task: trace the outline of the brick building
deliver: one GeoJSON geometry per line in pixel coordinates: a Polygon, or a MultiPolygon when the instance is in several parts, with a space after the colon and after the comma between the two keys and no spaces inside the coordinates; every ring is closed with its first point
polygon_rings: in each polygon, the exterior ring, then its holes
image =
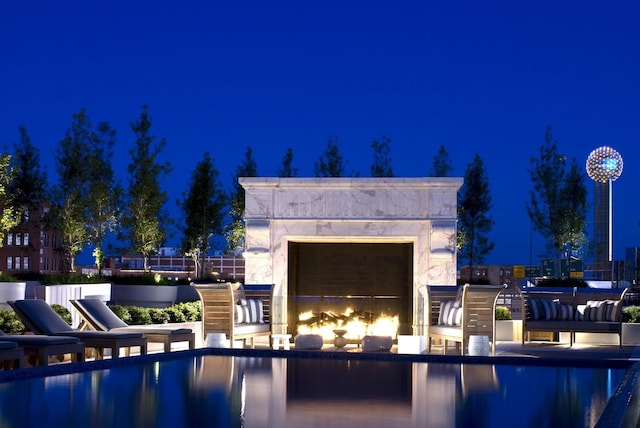
{"type": "Polygon", "coordinates": [[[50,209],[50,205],[45,203],[41,207],[34,211],[25,210],[21,223],[3,237],[3,245],[0,249],[0,271],[10,274],[30,272],[49,273],[55,273],[66,270],[65,262],[60,244],[60,236],[51,228],[46,227],[44,218],[50,209]]]}

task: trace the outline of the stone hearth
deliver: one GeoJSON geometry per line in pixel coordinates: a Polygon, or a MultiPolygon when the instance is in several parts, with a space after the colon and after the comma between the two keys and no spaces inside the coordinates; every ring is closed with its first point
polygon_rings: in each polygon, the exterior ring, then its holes
{"type": "Polygon", "coordinates": [[[291,243],[368,243],[409,244],[412,256],[410,282],[413,302],[410,319],[412,334],[424,334],[426,323],[422,290],[426,285],[450,285],[456,283],[456,263],[455,240],[457,229],[457,192],[462,184],[462,178],[279,178],[245,177],[238,180],[245,190],[245,222],[246,226],[245,283],[274,283],[274,298],[271,313],[274,333],[285,333],[289,322],[287,312],[287,299],[289,287],[289,249],[291,243]]]}

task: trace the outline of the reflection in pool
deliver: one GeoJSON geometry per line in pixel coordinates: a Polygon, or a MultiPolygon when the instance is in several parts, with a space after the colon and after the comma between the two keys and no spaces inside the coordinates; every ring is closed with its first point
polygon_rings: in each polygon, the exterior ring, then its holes
{"type": "Polygon", "coordinates": [[[501,364],[468,364],[354,359],[283,358],[184,354],[184,357],[157,362],[124,365],[102,370],[17,380],[0,384],[0,427],[94,427],[98,426],[181,427],[312,427],[381,427],[552,426],[575,427],[594,426],[607,402],[626,372],[625,368],[562,367],[501,364]]]}

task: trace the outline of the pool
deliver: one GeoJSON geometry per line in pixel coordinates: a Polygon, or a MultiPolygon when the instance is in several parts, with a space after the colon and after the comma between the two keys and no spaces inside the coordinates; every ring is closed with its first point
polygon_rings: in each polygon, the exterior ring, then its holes
{"type": "Polygon", "coordinates": [[[622,425],[631,417],[626,410],[631,395],[635,395],[638,366],[627,361],[591,362],[566,362],[527,358],[496,358],[445,356],[251,350],[196,350],[5,372],[0,375],[0,427],[200,427],[431,427],[504,426],[543,427],[548,426],[581,427],[622,425]]]}

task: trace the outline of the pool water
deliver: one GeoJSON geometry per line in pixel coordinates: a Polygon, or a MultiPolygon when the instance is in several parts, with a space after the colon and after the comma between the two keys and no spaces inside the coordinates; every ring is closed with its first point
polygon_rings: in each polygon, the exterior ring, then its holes
{"type": "Polygon", "coordinates": [[[278,358],[288,353],[274,353],[264,356],[212,355],[184,352],[180,357],[158,361],[130,358],[131,362],[104,369],[26,378],[0,383],[0,427],[250,427],[498,427],[587,427],[595,425],[627,371],[625,367],[579,367],[518,364],[477,364],[454,362],[355,358],[278,358]]]}

